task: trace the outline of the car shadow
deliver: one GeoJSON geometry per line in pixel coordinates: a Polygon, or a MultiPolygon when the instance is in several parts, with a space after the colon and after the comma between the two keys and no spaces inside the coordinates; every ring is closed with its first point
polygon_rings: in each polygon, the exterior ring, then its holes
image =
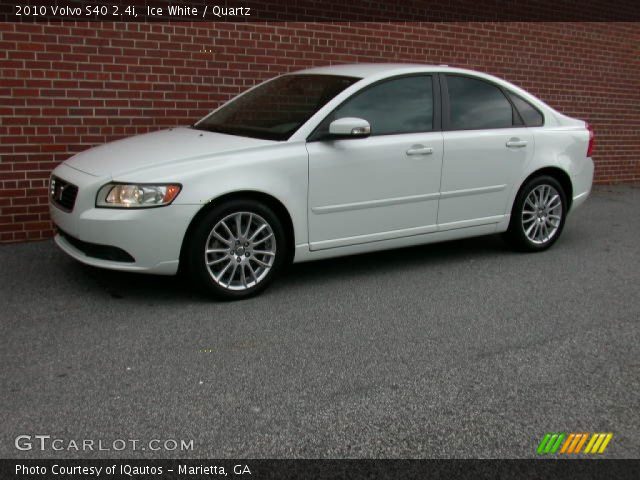
{"type": "MultiPolygon", "coordinates": [[[[291,286],[312,286],[318,283],[339,282],[382,271],[390,273],[399,271],[467,261],[474,259],[479,260],[511,253],[511,251],[498,235],[482,237],[395,249],[295,264],[289,266],[265,294],[280,294],[291,286]]],[[[162,276],[106,270],[89,266],[70,260],[67,268],[71,270],[69,277],[92,293],[107,294],[114,300],[137,298],[148,303],[171,301],[210,302],[211,298],[199,292],[183,274],[172,276],[162,276]]]]}
{"type": "Polygon", "coordinates": [[[363,275],[370,275],[372,271],[384,271],[390,273],[405,270],[437,266],[450,263],[465,262],[471,259],[483,259],[508,254],[513,252],[498,235],[487,236],[380,251],[363,254],[340,257],[296,264],[290,266],[285,277],[277,282],[284,286],[290,283],[312,282],[357,277],[363,275]]]}

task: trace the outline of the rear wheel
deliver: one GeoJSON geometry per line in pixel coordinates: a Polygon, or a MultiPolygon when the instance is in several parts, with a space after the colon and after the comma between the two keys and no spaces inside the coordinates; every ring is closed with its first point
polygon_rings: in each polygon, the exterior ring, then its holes
{"type": "Polygon", "coordinates": [[[521,189],[517,196],[512,210],[509,228],[506,234],[507,240],[517,249],[525,251],[539,251],[547,249],[557,241],[563,229],[567,212],[567,204],[566,195],[560,183],[551,176],[543,175],[529,180],[521,189]]]}
{"type": "Polygon", "coordinates": [[[189,270],[194,281],[206,291],[221,299],[237,299],[246,298],[263,291],[281,269],[286,258],[286,240],[281,222],[271,209],[253,200],[233,200],[214,208],[204,216],[196,227],[191,238],[188,250],[189,270]]]}

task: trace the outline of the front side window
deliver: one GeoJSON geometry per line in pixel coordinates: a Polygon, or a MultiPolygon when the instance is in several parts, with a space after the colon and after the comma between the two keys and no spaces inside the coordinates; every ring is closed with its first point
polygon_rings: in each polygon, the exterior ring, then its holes
{"type": "Polygon", "coordinates": [[[371,135],[387,135],[394,134],[424,132],[433,130],[433,88],[431,76],[421,75],[392,79],[375,85],[355,94],[330,114],[318,130],[328,132],[329,123],[340,118],[351,117],[361,118],[368,121],[371,127],[371,135]]]}
{"type": "Polygon", "coordinates": [[[502,128],[510,127],[519,124],[519,119],[510,102],[498,87],[482,80],[463,76],[447,75],[447,83],[450,109],[449,116],[449,129],[454,130],[464,130],[502,128]]]}
{"type": "Polygon", "coordinates": [[[314,114],[327,103],[346,88],[360,79],[356,78],[330,75],[296,74],[279,77],[252,90],[195,124],[194,128],[213,132],[274,140],[286,140],[314,114]]]}

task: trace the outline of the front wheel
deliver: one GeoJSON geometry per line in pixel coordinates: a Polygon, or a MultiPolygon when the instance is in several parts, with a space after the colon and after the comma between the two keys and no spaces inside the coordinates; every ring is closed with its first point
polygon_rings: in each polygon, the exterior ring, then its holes
{"type": "Polygon", "coordinates": [[[206,291],[221,299],[241,299],[257,294],[264,289],[281,269],[286,259],[286,240],[281,222],[269,207],[252,200],[234,200],[215,207],[204,216],[196,227],[190,240],[188,250],[189,270],[194,281],[206,291]]]}
{"type": "Polygon", "coordinates": [[[544,175],[532,179],[524,185],[518,194],[513,206],[509,228],[506,234],[507,240],[517,249],[525,251],[540,251],[549,248],[559,237],[563,229],[568,208],[565,192],[561,185],[555,178],[544,175]]]}

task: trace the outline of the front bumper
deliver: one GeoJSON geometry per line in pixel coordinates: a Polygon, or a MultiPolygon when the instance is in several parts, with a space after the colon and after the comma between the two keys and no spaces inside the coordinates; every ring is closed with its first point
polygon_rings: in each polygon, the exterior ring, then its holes
{"type": "Polygon", "coordinates": [[[58,234],[55,238],[56,244],[66,253],[77,260],[93,266],[117,270],[169,275],[177,273],[181,246],[189,223],[199,209],[200,205],[178,205],[174,204],[164,207],[145,209],[115,209],[95,207],[95,195],[99,188],[110,180],[93,176],[74,169],[63,164],[54,171],[55,175],[77,186],[78,193],[74,207],[69,213],[50,203],[50,210],[52,221],[65,235],[58,234]],[[97,247],[113,248],[121,250],[133,257],[133,261],[116,261],[96,256],[94,248],[85,248],[82,242],[97,247]]]}

